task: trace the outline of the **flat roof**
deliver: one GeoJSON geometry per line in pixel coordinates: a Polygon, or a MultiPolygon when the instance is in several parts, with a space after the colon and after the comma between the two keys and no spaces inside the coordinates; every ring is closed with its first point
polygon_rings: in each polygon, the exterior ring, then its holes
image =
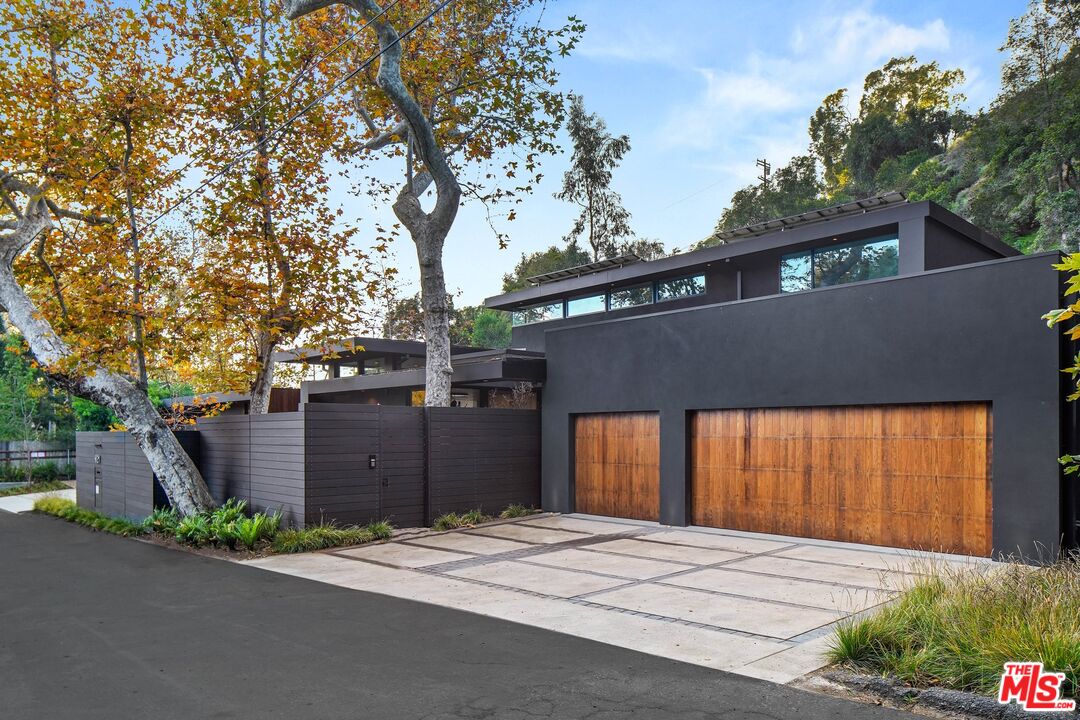
{"type": "MultiPolygon", "coordinates": [[[[808,217],[803,221],[751,231],[737,241],[648,261],[603,270],[587,275],[559,280],[487,298],[484,303],[489,308],[511,310],[556,298],[569,297],[638,281],[689,274],[716,262],[726,262],[757,253],[776,250],[821,239],[825,235],[843,235],[899,223],[903,221],[929,217],[951,228],[956,232],[1004,257],[1019,255],[1019,251],[946,209],[930,201],[904,201],[872,204],[859,210],[852,209],[827,215],[829,208],[817,212],[823,216],[816,219],[808,217]]],[[[758,225],[769,225],[780,220],[758,225]]]]}
{"type": "Polygon", "coordinates": [[[884,194],[818,209],[794,215],[752,224],[714,234],[714,236],[726,242],[767,234],[779,230],[783,230],[800,225],[828,220],[842,215],[861,212],[872,209],[879,209],[889,206],[907,202],[906,196],[902,192],[893,191],[884,194]]]}
{"type": "MultiPolygon", "coordinates": [[[[518,381],[543,382],[546,376],[546,360],[543,352],[509,349],[505,350],[491,350],[459,355],[453,362],[452,385],[462,385],[496,383],[502,381],[518,381]]],[[[408,387],[423,387],[425,383],[425,368],[415,368],[371,374],[302,382],[301,389],[304,401],[311,396],[331,394],[350,391],[408,387]]]]}
{"type": "MultiPolygon", "coordinates": [[[[328,361],[392,354],[426,357],[426,345],[424,341],[368,337],[359,336],[338,341],[325,348],[311,348],[305,347],[281,351],[274,354],[273,358],[275,362],[284,362],[301,363],[324,359],[328,361]],[[328,358],[332,354],[340,357],[328,358]]],[[[451,345],[451,355],[479,352],[488,349],[468,346],[451,345]]]]}
{"type": "Polygon", "coordinates": [[[578,277],[614,267],[620,267],[635,263],[642,262],[642,258],[634,254],[624,254],[618,256],[538,275],[526,278],[526,284],[537,285],[571,277],[578,277]]]}

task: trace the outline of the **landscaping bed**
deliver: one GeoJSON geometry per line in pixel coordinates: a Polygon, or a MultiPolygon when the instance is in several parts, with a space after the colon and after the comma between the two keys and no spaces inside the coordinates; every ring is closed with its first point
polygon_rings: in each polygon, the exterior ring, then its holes
{"type": "Polygon", "coordinates": [[[273,554],[302,552],[333,547],[351,546],[391,538],[394,528],[386,521],[373,522],[365,526],[348,526],[326,523],[299,528],[281,528],[280,513],[248,513],[246,502],[233,499],[212,511],[182,518],[172,509],[158,509],[141,523],[122,518],[114,518],[80,507],[73,501],[56,497],[46,497],[35,501],[34,510],[98,530],[124,536],[136,536],[164,546],[177,547],[215,556],[242,557],[255,557],[273,554]]]}
{"type": "Polygon", "coordinates": [[[1076,698],[1080,684],[1080,562],[1072,558],[1038,568],[1015,563],[961,569],[937,567],[918,579],[894,602],[871,615],[839,625],[829,652],[830,659],[858,675],[884,677],[896,687],[905,686],[918,690],[941,689],[995,698],[1006,661],[1041,661],[1046,671],[1065,673],[1061,697],[1076,698]]]}
{"type": "Polygon", "coordinates": [[[5,487],[0,490],[0,497],[7,497],[28,494],[47,492],[52,492],[71,489],[71,484],[60,480],[46,480],[44,481],[34,481],[28,484],[24,484],[12,487],[5,487]]]}
{"type": "MultiPolygon", "coordinates": [[[[46,497],[35,501],[34,510],[101,531],[128,537],[135,537],[161,545],[213,556],[241,559],[277,554],[307,552],[339,547],[346,547],[390,539],[395,531],[389,521],[376,521],[362,526],[337,524],[330,522],[298,528],[282,528],[280,513],[248,513],[247,503],[233,498],[212,511],[182,518],[172,509],[157,509],[141,523],[124,518],[114,518],[79,506],[73,501],[58,497],[46,497]]],[[[436,519],[432,529],[439,531],[476,526],[490,522],[527,516],[540,511],[520,505],[511,505],[494,518],[476,509],[462,514],[448,513],[436,519]]]]}

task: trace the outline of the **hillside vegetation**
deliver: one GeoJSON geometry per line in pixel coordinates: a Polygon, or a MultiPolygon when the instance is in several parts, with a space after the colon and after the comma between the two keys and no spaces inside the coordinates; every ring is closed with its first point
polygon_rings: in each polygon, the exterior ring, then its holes
{"type": "Polygon", "coordinates": [[[1054,249],[1076,252],[1080,247],[1080,179],[1076,167],[1080,154],[1080,4],[1074,0],[1033,2],[1024,16],[1012,21],[1003,48],[1002,91],[991,107],[973,115],[962,109],[964,72],[940,68],[936,62],[921,63],[914,57],[895,58],[866,76],[857,114],[851,117],[846,89],[828,95],[809,121],[809,151],[776,171],[767,185],[751,185],[736,192],[718,222],[714,234],[697,247],[719,244],[716,232],[894,190],[902,191],[912,200],[932,199],[1026,252],[1054,249]]]}

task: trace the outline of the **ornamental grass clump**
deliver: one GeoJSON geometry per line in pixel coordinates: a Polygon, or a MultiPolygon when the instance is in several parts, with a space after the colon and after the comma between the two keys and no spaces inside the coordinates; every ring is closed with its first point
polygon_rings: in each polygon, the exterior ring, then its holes
{"type": "Polygon", "coordinates": [[[997,692],[1004,664],[1009,661],[1041,661],[1047,671],[1064,672],[1063,696],[1076,697],[1080,676],[1080,561],[1071,559],[1040,567],[1011,563],[990,567],[972,568],[938,567],[918,579],[893,603],[870,616],[840,624],[832,641],[829,658],[858,671],[895,677],[917,687],[937,686],[989,695],[997,692]]]}
{"type": "Polygon", "coordinates": [[[388,539],[392,534],[393,529],[389,522],[383,521],[373,522],[366,526],[340,526],[331,521],[301,528],[291,528],[278,532],[273,541],[272,550],[276,553],[295,553],[362,544],[382,539],[388,539]]]}

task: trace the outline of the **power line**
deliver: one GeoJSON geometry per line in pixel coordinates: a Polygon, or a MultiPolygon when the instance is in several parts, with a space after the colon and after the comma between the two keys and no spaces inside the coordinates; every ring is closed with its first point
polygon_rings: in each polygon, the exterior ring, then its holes
{"type": "Polygon", "coordinates": [[[237,154],[223,167],[201,183],[194,189],[182,195],[178,200],[141,227],[140,234],[144,233],[150,228],[181,205],[200,193],[211,183],[225,174],[241,160],[267,143],[289,127],[298,119],[339,89],[343,85],[365,70],[391,47],[399,43],[455,0],[444,0],[436,7],[398,36],[396,40],[385,48],[382,48],[338,81],[327,91],[313,100],[269,133],[259,142],[237,154]]]}
{"type": "MultiPolygon", "coordinates": [[[[343,47],[351,42],[377,19],[388,12],[400,2],[400,0],[393,0],[390,4],[351,33],[344,39],[312,63],[309,67],[302,70],[286,85],[264,100],[254,109],[241,119],[225,130],[224,134],[232,133],[252,120],[256,114],[283,94],[293,89],[300,81],[303,76],[315,68],[343,47]]],[[[209,149],[203,149],[190,159],[184,166],[170,174],[170,179],[161,185],[164,186],[174,177],[181,175],[194,164],[209,152],[209,149]]]]}

